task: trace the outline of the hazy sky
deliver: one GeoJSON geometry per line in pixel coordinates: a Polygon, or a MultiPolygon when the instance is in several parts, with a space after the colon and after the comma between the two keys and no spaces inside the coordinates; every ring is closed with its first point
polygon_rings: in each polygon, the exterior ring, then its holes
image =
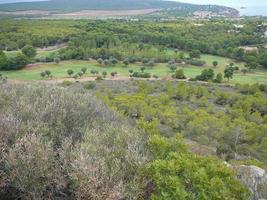
{"type": "MultiPolygon", "coordinates": [[[[266,6],[267,4],[267,0],[180,0],[182,2],[185,2],[199,4],[216,4],[230,6],[236,7],[243,6],[257,6],[262,5],[266,6]]],[[[39,0],[0,0],[0,3],[10,3],[15,2],[32,1],[41,1],[39,0]]],[[[176,0],[176,1],[180,1],[178,0],[176,0]]]]}
{"type": "Polygon", "coordinates": [[[233,7],[240,6],[252,6],[263,5],[267,5],[267,0],[181,0],[184,2],[200,4],[217,4],[229,6],[235,6],[233,7]]]}

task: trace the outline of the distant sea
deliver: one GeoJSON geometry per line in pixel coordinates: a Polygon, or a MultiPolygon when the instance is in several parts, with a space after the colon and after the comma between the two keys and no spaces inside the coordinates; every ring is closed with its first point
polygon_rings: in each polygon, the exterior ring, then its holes
{"type": "Polygon", "coordinates": [[[267,0],[174,0],[177,1],[190,3],[201,4],[209,4],[222,5],[232,7],[237,9],[240,13],[240,15],[245,16],[259,16],[257,15],[267,16],[267,0]]]}
{"type": "MultiPolygon", "coordinates": [[[[239,11],[241,16],[256,16],[260,15],[263,16],[267,16],[267,7],[265,4],[263,7],[257,6],[251,6],[243,8],[237,8],[239,11]]],[[[267,5],[267,0],[266,3],[267,5]]]]}

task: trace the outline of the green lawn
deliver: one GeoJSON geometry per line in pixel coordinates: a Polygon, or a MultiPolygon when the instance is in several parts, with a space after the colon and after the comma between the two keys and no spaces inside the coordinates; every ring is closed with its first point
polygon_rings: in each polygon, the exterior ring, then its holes
{"type": "MultiPolygon", "coordinates": [[[[38,64],[38,66],[32,67],[17,71],[2,71],[1,73],[6,76],[10,79],[25,80],[41,80],[40,74],[42,71],[49,70],[51,71],[54,78],[63,78],[68,77],[66,71],[71,68],[76,74],[80,71],[82,67],[86,67],[88,70],[86,76],[92,76],[89,72],[93,69],[98,70],[101,74],[101,72],[105,71],[109,74],[112,72],[118,72],[120,76],[129,76],[129,70],[132,69],[135,71],[140,71],[141,64],[130,65],[126,67],[122,64],[118,64],[114,66],[104,67],[97,64],[96,61],[88,61],[72,60],[70,61],[63,61],[59,64],[51,63],[38,64]]],[[[200,74],[204,68],[212,68],[217,73],[221,72],[222,73],[227,65],[232,62],[241,69],[244,67],[244,63],[239,63],[231,59],[223,57],[205,54],[201,56],[201,59],[206,61],[206,65],[203,67],[199,67],[188,65],[183,66],[179,64],[178,69],[184,69],[185,74],[188,78],[192,78],[200,74]],[[213,67],[212,62],[216,60],[220,64],[215,68],[213,67]]],[[[267,84],[267,69],[259,69],[252,73],[248,74],[245,76],[240,73],[235,74],[233,80],[230,81],[231,84],[238,83],[262,83],[267,84]]],[[[156,66],[152,68],[148,68],[145,70],[153,75],[156,75],[160,77],[164,77],[172,75],[170,71],[166,64],[160,63],[161,64],[156,64],[156,66]]],[[[52,51],[38,51],[37,57],[45,56],[56,51],[56,50],[52,51]]],[[[8,56],[14,56],[18,51],[12,51],[8,52],[8,56]]],[[[174,54],[174,50],[168,50],[168,54],[174,54]]],[[[185,51],[185,56],[189,56],[188,55],[185,51]]]]}
{"type": "MultiPolygon", "coordinates": [[[[135,71],[140,71],[141,64],[136,64],[126,67],[120,64],[113,66],[106,67],[98,65],[95,61],[86,61],[72,60],[70,61],[63,61],[59,64],[51,63],[40,64],[36,66],[29,68],[17,71],[5,71],[1,72],[5,77],[6,75],[9,79],[26,80],[41,80],[40,74],[42,71],[49,70],[51,71],[54,78],[64,78],[68,77],[67,73],[66,73],[68,69],[72,69],[76,74],[80,71],[82,67],[86,67],[88,70],[86,76],[92,76],[89,72],[93,69],[98,70],[101,74],[101,72],[105,71],[109,74],[112,72],[117,72],[121,76],[129,76],[129,70],[132,69],[135,71]]],[[[229,82],[232,83],[263,83],[267,84],[267,70],[260,69],[254,72],[245,76],[240,73],[234,74],[234,79],[229,82]]],[[[147,68],[146,71],[152,74],[157,76],[162,77],[170,76],[172,74],[166,64],[161,63],[151,68],[147,68]]],[[[211,66],[207,60],[208,64],[204,67],[197,67],[188,65],[184,66],[179,66],[178,69],[183,69],[187,77],[191,78],[199,75],[204,68],[210,68],[211,66]]],[[[225,64],[229,62],[221,58],[216,57],[219,62],[224,64],[219,65],[218,67],[214,69],[216,73],[222,72],[225,64]]],[[[210,60],[211,63],[214,57],[209,55],[205,55],[204,57],[210,60]]]]}

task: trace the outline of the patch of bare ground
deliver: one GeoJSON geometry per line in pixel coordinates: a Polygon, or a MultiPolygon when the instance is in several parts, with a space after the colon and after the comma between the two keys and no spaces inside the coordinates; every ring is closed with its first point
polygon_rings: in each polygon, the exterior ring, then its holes
{"type": "Polygon", "coordinates": [[[23,68],[26,70],[38,69],[43,67],[42,64],[44,63],[36,63],[32,64],[29,64],[23,68]]]}
{"type": "Polygon", "coordinates": [[[143,15],[151,13],[157,11],[161,10],[159,9],[141,9],[137,10],[85,10],[77,12],[68,13],[60,14],[55,14],[52,16],[63,17],[104,17],[123,16],[130,16],[143,15]]]}
{"type": "Polygon", "coordinates": [[[25,15],[33,16],[40,15],[47,16],[51,15],[51,12],[50,11],[38,10],[26,10],[24,11],[15,11],[13,12],[9,11],[11,12],[7,11],[2,11],[1,10],[0,15],[12,15],[16,16],[16,15],[20,16],[23,15],[27,16],[25,15]]]}
{"type": "Polygon", "coordinates": [[[216,156],[216,148],[210,146],[204,145],[202,145],[196,142],[189,139],[184,139],[185,143],[188,147],[189,150],[193,153],[203,156],[216,156]]]}
{"type": "Polygon", "coordinates": [[[53,46],[49,46],[42,48],[37,48],[37,51],[41,52],[48,51],[52,51],[59,50],[59,49],[67,47],[67,44],[65,43],[60,43],[62,44],[57,44],[53,46]]]}

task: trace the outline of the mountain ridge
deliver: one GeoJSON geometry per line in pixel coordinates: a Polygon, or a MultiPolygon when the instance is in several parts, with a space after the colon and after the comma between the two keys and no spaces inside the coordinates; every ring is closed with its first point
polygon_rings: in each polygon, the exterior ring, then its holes
{"type": "MultiPolygon", "coordinates": [[[[51,0],[49,1],[23,2],[1,4],[0,11],[10,11],[33,10],[38,10],[61,11],[69,11],[92,10],[121,10],[144,9],[162,9],[167,8],[184,7],[188,8],[189,7],[199,7],[201,10],[204,5],[198,5],[186,3],[172,1],[156,0],[74,0],[76,1],[70,0],[51,0]]],[[[222,7],[224,6],[219,6],[222,7]]]]}

